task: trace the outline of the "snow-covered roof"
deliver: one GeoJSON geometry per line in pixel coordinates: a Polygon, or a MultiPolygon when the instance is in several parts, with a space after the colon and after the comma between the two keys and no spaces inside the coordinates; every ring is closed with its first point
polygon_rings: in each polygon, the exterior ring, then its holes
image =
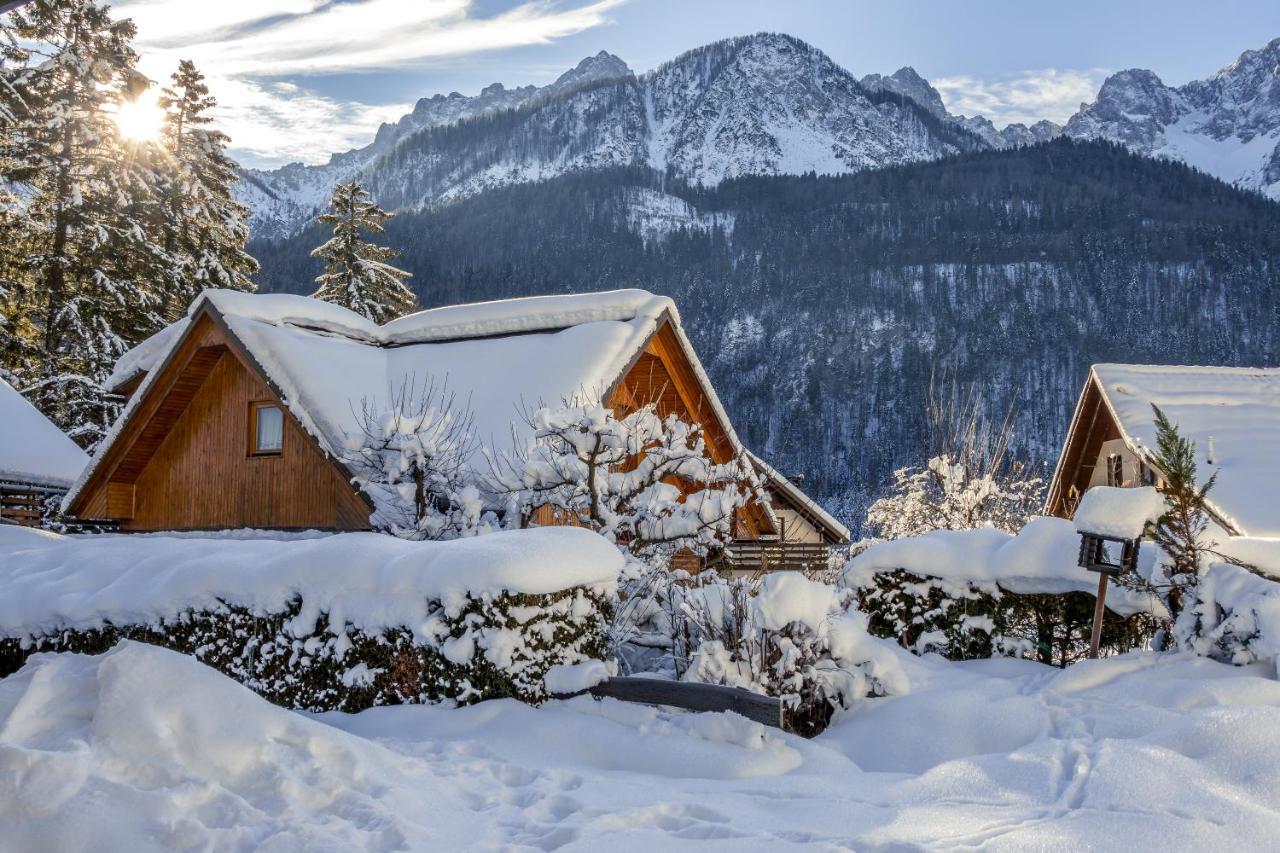
{"type": "Polygon", "coordinates": [[[1280,368],[1238,368],[1226,367],[1096,364],[1091,371],[1129,447],[1137,454],[1150,458],[1157,444],[1152,404],[1158,405],[1183,436],[1195,441],[1197,467],[1203,478],[1216,471],[1219,476],[1207,499],[1217,515],[1244,536],[1280,536],[1280,368]]]}
{"type": "Polygon", "coordinates": [[[783,475],[755,454],[747,450],[749,459],[765,477],[771,485],[783,493],[791,501],[812,515],[830,530],[835,537],[845,542],[850,541],[851,532],[833,516],[806,494],[789,478],[783,475]]]}
{"type": "MultiPolygon", "coordinates": [[[[599,400],[630,365],[665,318],[669,318],[674,331],[706,389],[707,397],[735,449],[741,446],[681,327],[673,301],[641,290],[521,298],[432,309],[406,316],[380,326],[347,309],[301,296],[206,290],[190,309],[190,316],[211,307],[278,389],[291,412],[327,453],[338,458],[349,437],[360,436],[363,405],[376,411],[407,384],[444,386],[459,406],[470,410],[475,440],[499,453],[511,449],[512,439],[528,432],[523,415],[541,405],[599,400]]],[[[157,334],[122,356],[112,377],[116,385],[159,366],[181,339],[190,320],[183,320],[157,334]]],[[[101,456],[148,387],[144,382],[102,448],[101,456]]],[[[68,506],[91,472],[87,470],[67,501],[68,506]]]]}
{"type": "Polygon", "coordinates": [[[0,481],[10,481],[65,489],[76,479],[88,461],[88,455],[4,380],[0,378],[0,481]]]}

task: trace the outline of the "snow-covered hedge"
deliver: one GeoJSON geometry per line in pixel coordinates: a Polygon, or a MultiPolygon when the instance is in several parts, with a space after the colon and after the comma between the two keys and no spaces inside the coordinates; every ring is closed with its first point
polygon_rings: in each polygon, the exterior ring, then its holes
{"type": "Polygon", "coordinates": [[[504,695],[535,702],[545,698],[544,676],[550,668],[600,657],[605,652],[608,610],[622,559],[617,549],[599,536],[576,528],[553,528],[511,532],[447,543],[409,542],[375,534],[347,534],[292,540],[161,536],[70,537],[19,528],[0,528],[0,675],[14,670],[34,651],[101,652],[121,639],[141,640],[188,653],[230,675],[280,705],[311,710],[357,710],[377,704],[437,701],[467,702],[504,695]]]}
{"type": "MultiPolygon", "coordinates": [[[[854,592],[874,634],[895,639],[918,655],[935,651],[955,660],[1003,654],[1035,656],[1044,662],[1067,663],[1076,656],[1091,624],[1097,576],[1076,566],[1080,539],[1072,522],[1054,518],[1034,518],[1016,536],[993,528],[938,532],[875,544],[853,557],[840,574],[840,585],[854,592]]],[[[1114,584],[1107,598],[1108,611],[1104,627],[1103,646],[1125,649],[1142,640],[1151,627],[1153,617],[1163,615],[1161,604],[1152,597],[1114,584]]],[[[1149,548],[1142,556],[1149,562],[1154,557],[1149,548]]]]}

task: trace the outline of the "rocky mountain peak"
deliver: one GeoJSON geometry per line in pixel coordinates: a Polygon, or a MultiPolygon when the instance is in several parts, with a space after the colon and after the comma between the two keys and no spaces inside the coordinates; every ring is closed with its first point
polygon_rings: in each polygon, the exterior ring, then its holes
{"type": "Polygon", "coordinates": [[[863,86],[873,91],[887,91],[908,97],[937,117],[945,118],[948,114],[939,92],[910,65],[899,69],[891,75],[868,74],[860,81],[863,86]]]}
{"type": "Polygon", "coordinates": [[[589,56],[580,61],[576,67],[567,71],[558,78],[553,85],[558,88],[565,88],[604,80],[630,76],[632,72],[628,65],[620,58],[606,51],[602,50],[593,56],[589,56]]]}

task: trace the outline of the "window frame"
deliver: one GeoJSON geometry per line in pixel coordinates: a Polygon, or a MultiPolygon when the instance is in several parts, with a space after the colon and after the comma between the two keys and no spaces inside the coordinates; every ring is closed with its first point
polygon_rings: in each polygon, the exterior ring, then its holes
{"type": "Polygon", "coordinates": [[[247,445],[249,458],[269,458],[282,456],[284,447],[284,414],[283,407],[277,402],[269,400],[250,401],[249,408],[247,445]],[[281,421],[280,447],[272,449],[261,449],[258,445],[258,431],[259,413],[264,409],[274,409],[280,412],[281,421]]]}
{"type": "Polygon", "coordinates": [[[1107,456],[1106,461],[1107,485],[1114,487],[1123,487],[1124,481],[1124,462],[1123,455],[1118,453],[1112,453],[1107,456]]]}

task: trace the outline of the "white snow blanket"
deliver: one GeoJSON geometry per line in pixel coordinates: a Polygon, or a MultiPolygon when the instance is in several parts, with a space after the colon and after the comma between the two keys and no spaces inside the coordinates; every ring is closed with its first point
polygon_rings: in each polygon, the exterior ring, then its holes
{"type": "Polygon", "coordinates": [[[1096,486],[1086,491],[1073,517],[1075,528],[1078,532],[1125,539],[1137,539],[1141,537],[1147,523],[1158,519],[1165,509],[1165,500],[1154,487],[1125,488],[1102,486],[1096,486]]]}
{"type": "Polygon", "coordinates": [[[0,820],[6,849],[75,851],[260,850],[734,850],[1254,850],[1280,835],[1280,685],[1261,667],[1232,667],[1190,656],[1138,654],[1076,664],[1065,672],[1026,661],[1001,659],[955,664],[933,658],[913,660],[913,693],[869,701],[811,742],[727,714],[682,714],[586,697],[532,708],[505,699],[458,710],[404,705],[314,717],[278,708],[189,657],[129,642],[100,657],[41,655],[0,684],[0,820]]]}
{"type": "MultiPolygon", "coordinates": [[[[1080,537],[1071,521],[1040,516],[1029,521],[1016,536],[990,527],[963,531],[935,531],[920,536],[877,543],[848,561],[841,574],[841,583],[850,587],[871,585],[877,573],[903,570],[916,575],[995,591],[996,586],[1015,594],[1057,594],[1075,591],[1097,593],[1098,576],[1078,566],[1080,537]]],[[[1113,584],[1107,596],[1107,608],[1122,615],[1144,612],[1161,612],[1161,605],[1152,597],[1113,584]]],[[[1155,555],[1153,546],[1139,550],[1139,570],[1149,574],[1155,555]]]]}
{"type": "Polygon", "coordinates": [[[1207,498],[1221,516],[1249,536],[1280,536],[1280,368],[1243,368],[1100,364],[1092,367],[1107,403],[1120,425],[1126,441],[1137,453],[1154,453],[1156,438],[1152,404],[1158,405],[1183,436],[1195,441],[1197,469],[1204,478],[1217,471],[1218,480],[1207,498]]]}
{"type": "Polygon", "coordinates": [[[0,636],[22,636],[64,629],[94,628],[108,620],[119,625],[152,623],[190,609],[214,609],[220,601],[258,613],[279,613],[296,595],[302,598],[302,610],[295,621],[300,633],[310,630],[319,614],[326,611],[336,625],[344,622],[372,631],[401,625],[426,638],[428,600],[441,601],[450,615],[456,615],[468,599],[510,593],[547,594],[578,587],[607,587],[615,583],[624,561],[619,549],[597,534],[580,528],[554,527],[504,532],[448,542],[414,542],[374,533],[350,533],[291,540],[114,535],[67,536],[17,527],[0,527],[0,636]]]}
{"type": "Polygon", "coordinates": [[[65,488],[71,485],[89,461],[85,452],[52,423],[4,379],[0,378],[0,481],[8,480],[57,488],[65,488]]]}

